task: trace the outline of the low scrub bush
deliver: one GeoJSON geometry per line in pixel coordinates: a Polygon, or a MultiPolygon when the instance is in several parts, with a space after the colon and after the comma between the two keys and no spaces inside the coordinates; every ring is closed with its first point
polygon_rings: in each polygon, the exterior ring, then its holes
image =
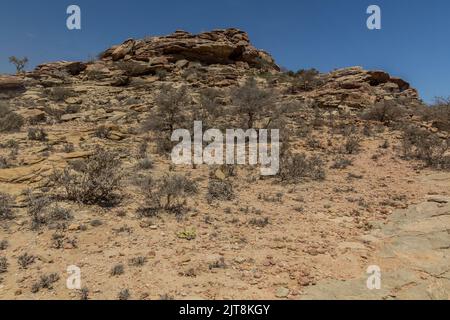
{"type": "Polygon", "coordinates": [[[280,162],[280,170],[279,175],[282,181],[297,182],[303,179],[308,178],[315,180],[324,180],[326,176],[323,160],[318,156],[313,156],[309,157],[304,154],[292,154],[288,153],[283,155],[280,162]]]}
{"type": "Polygon", "coordinates": [[[12,132],[19,131],[25,123],[24,118],[20,115],[12,111],[9,107],[9,106],[4,103],[0,102],[0,132],[12,132]]]}
{"type": "Polygon", "coordinates": [[[10,220],[14,218],[13,210],[12,209],[13,203],[12,199],[9,195],[2,193],[0,193],[0,221],[3,220],[10,220]]]}
{"type": "Polygon", "coordinates": [[[121,162],[117,155],[118,154],[99,148],[88,159],[80,161],[75,165],[71,165],[62,171],[54,171],[52,179],[57,187],[60,187],[65,190],[65,197],[70,200],[80,202],[86,204],[111,205],[119,198],[116,192],[120,189],[122,179],[121,162]]]}
{"type": "Polygon", "coordinates": [[[440,169],[450,169],[450,156],[446,153],[450,148],[450,139],[445,140],[426,130],[413,126],[405,127],[403,134],[402,147],[403,155],[408,158],[415,158],[424,161],[426,165],[440,169]]]}
{"type": "Polygon", "coordinates": [[[210,179],[209,181],[207,198],[208,202],[210,202],[214,200],[229,201],[234,199],[235,195],[232,184],[231,182],[226,180],[210,179]]]}
{"type": "Polygon", "coordinates": [[[147,184],[144,190],[146,197],[146,201],[143,207],[137,211],[140,217],[144,217],[154,215],[161,210],[173,213],[177,215],[181,215],[186,211],[187,197],[198,193],[198,187],[196,183],[190,179],[188,177],[176,174],[167,174],[160,179],[147,184]]]}

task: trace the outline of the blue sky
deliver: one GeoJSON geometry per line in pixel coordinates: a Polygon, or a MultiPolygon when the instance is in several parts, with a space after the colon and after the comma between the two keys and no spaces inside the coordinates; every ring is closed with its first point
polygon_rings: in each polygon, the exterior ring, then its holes
{"type": "Polygon", "coordinates": [[[170,1],[146,0],[115,1],[111,0],[15,0],[2,0],[0,6],[0,73],[11,73],[15,70],[8,62],[8,56],[29,56],[31,67],[44,62],[59,60],[85,60],[101,51],[130,37],[140,38],[149,35],[163,35],[181,29],[196,33],[217,28],[236,27],[248,32],[254,45],[270,52],[279,64],[293,70],[314,67],[324,72],[343,67],[359,65],[369,69],[383,69],[410,82],[417,88],[424,100],[430,101],[436,96],[450,96],[450,1],[446,0],[310,0],[220,0],[174,0],[170,1]],[[66,8],[71,4],[80,5],[82,12],[82,31],[69,31],[66,27],[66,8]],[[366,8],[373,3],[382,8],[382,31],[369,31],[366,26],[366,8]]]}

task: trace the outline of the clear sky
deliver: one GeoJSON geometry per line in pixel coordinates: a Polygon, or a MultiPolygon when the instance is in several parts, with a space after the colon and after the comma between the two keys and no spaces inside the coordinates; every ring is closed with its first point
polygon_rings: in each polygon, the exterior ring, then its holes
{"type": "Polygon", "coordinates": [[[337,68],[359,65],[369,69],[383,69],[408,81],[419,90],[424,100],[430,101],[436,96],[450,96],[450,0],[285,0],[165,0],[120,0],[0,0],[0,73],[12,73],[15,69],[7,62],[10,55],[30,57],[30,68],[40,63],[58,60],[85,60],[96,55],[101,51],[130,37],[139,38],[150,35],[164,35],[181,28],[194,33],[218,28],[237,27],[248,32],[254,45],[271,53],[279,64],[292,70],[314,67],[324,72],[337,68]],[[78,4],[82,11],[82,31],[69,31],[66,27],[66,10],[69,4],[78,4]],[[366,8],[373,3],[382,8],[382,30],[371,31],[366,28],[366,8]]]}

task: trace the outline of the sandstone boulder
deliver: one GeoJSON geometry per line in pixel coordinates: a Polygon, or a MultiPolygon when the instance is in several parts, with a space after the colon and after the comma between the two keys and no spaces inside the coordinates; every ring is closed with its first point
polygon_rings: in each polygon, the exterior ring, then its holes
{"type": "Polygon", "coordinates": [[[25,89],[24,82],[22,79],[16,76],[10,76],[6,75],[4,76],[0,76],[0,92],[3,91],[21,91],[25,89]]]}

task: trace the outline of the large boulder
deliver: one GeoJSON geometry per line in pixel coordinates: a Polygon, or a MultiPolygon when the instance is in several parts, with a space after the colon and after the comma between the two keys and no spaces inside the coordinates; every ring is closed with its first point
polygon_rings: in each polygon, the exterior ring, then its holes
{"type": "Polygon", "coordinates": [[[48,63],[37,66],[33,73],[41,77],[43,76],[54,77],[58,78],[66,74],[73,76],[79,75],[82,72],[87,69],[87,64],[82,62],[77,62],[60,61],[56,62],[48,63]]]}
{"type": "Polygon", "coordinates": [[[23,79],[16,76],[2,75],[4,76],[0,76],[0,92],[11,91],[21,91],[25,88],[23,79]]]}
{"type": "Polygon", "coordinates": [[[5,75],[0,75],[0,99],[10,99],[21,95],[26,91],[25,82],[22,77],[5,75]]]}

